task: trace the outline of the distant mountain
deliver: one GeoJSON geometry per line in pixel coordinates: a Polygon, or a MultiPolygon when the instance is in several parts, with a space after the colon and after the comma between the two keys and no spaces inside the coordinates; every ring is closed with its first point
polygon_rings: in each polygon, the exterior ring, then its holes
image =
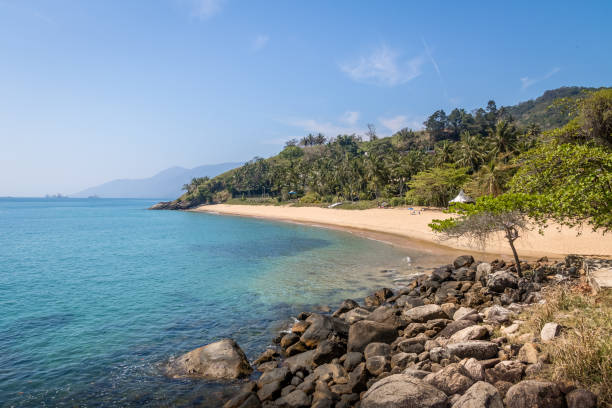
{"type": "Polygon", "coordinates": [[[519,103],[516,105],[505,107],[515,120],[518,126],[525,127],[531,124],[538,124],[544,130],[560,127],[566,124],[569,120],[568,116],[563,114],[560,110],[552,109],[548,107],[557,99],[564,98],[573,99],[585,95],[585,91],[592,91],[603,88],[591,88],[574,86],[572,87],[562,87],[555,89],[545,91],[543,95],[535,99],[519,103]]]}
{"type": "Polygon", "coordinates": [[[102,198],[174,198],[183,194],[181,187],[195,177],[213,177],[241,165],[243,163],[223,163],[212,165],[204,165],[191,169],[187,169],[180,167],[171,167],[149,178],[141,179],[121,179],[115,180],[93,187],[84,190],[72,195],[72,197],[83,197],[96,196],[102,198]]]}

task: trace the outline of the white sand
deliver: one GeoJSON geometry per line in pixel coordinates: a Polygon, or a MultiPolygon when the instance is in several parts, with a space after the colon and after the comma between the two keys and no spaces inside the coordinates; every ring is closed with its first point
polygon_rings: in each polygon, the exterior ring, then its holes
{"type": "MultiPolygon", "coordinates": [[[[433,243],[456,249],[485,252],[490,254],[511,255],[511,251],[506,240],[500,236],[488,243],[485,248],[478,248],[462,240],[439,241],[437,236],[427,225],[434,219],[448,218],[450,216],[438,210],[427,210],[415,215],[407,208],[387,209],[350,210],[307,207],[250,205],[235,205],[219,204],[199,207],[191,211],[216,213],[220,214],[253,217],[345,228],[388,235],[390,241],[398,245],[411,246],[417,241],[433,243]]],[[[519,255],[531,257],[547,256],[560,257],[569,254],[612,256],[612,234],[593,233],[587,227],[579,237],[576,230],[563,227],[560,231],[554,226],[550,226],[542,236],[535,230],[527,233],[515,242],[519,255]]]]}

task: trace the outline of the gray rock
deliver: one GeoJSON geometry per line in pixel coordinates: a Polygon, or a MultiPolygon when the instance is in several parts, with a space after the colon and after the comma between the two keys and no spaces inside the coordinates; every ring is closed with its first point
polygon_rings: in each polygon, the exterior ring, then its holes
{"type": "Polygon", "coordinates": [[[366,360],[366,369],[372,376],[376,377],[380,375],[384,372],[390,371],[391,367],[390,366],[389,360],[387,357],[378,355],[379,356],[372,356],[366,360]]]}
{"type": "Polygon", "coordinates": [[[442,369],[425,377],[423,381],[433,386],[449,395],[456,394],[462,394],[474,384],[474,380],[469,377],[459,364],[450,364],[442,369]]]}
{"type": "Polygon", "coordinates": [[[513,315],[513,312],[503,307],[498,305],[494,305],[484,310],[485,318],[486,320],[501,324],[503,323],[510,322],[513,315]]]}
{"type": "Polygon", "coordinates": [[[304,391],[300,390],[295,390],[283,397],[275,401],[276,406],[287,408],[305,408],[310,407],[311,403],[311,399],[304,391]]]}
{"type": "Polygon", "coordinates": [[[261,402],[262,401],[273,400],[279,397],[281,392],[282,387],[282,383],[279,381],[274,381],[276,382],[267,383],[262,386],[257,392],[257,396],[261,402]]]}
{"type": "Polygon", "coordinates": [[[391,351],[391,347],[389,344],[377,342],[374,342],[367,345],[364,351],[364,355],[366,360],[372,357],[377,356],[382,356],[386,358],[390,356],[391,351]]]}
{"type": "Polygon", "coordinates": [[[334,334],[346,338],[348,331],[348,325],[345,321],[333,317],[316,314],[313,314],[306,319],[310,324],[300,338],[300,341],[310,348],[314,348],[322,341],[334,334]]]}
{"type": "Polygon", "coordinates": [[[448,404],[448,400],[445,394],[441,391],[423,381],[411,376],[403,374],[395,374],[387,377],[373,384],[364,395],[361,402],[361,408],[447,408],[448,404]]]}
{"type": "Polygon", "coordinates": [[[462,368],[465,373],[471,378],[476,381],[483,381],[485,378],[485,372],[484,368],[481,363],[477,359],[472,358],[462,360],[459,364],[462,368]]]}
{"type": "Polygon", "coordinates": [[[541,331],[540,336],[542,341],[545,342],[551,341],[559,335],[561,331],[561,326],[556,323],[550,322],[545,324],[541,331]]]}
{"type": "Polygon", "coordinates": [[[562,408],[566,405],[562,394],[558,387],[555,383],[544,381],[527,380],[514,385],[509,389],[506,395],[506,404],[508,408],[562,408]]]}
{"type": "Polygon", "coordinates": [[[346,371],[342,365],[331,363],[327,363],[329,364],[324,364],[316,368],[314,371],[315,380],[327,381],[330,379],[337,381],[338,379],[347,375],[346,371]]]}
{"type": "Polygon", "coordinates": [[[248,397],[239,407],[240,408],[257,408],[261,407],[261,403],[259,399],[255,393],[251,393],[248,397]]]}
{"type": "Polygon", "coordinates": [[[462,319],[457,321],[452,322],[447,325],[437,334],[436,338],[449,338],[458,331],[471,326],[475,324],[472,320],[462,319]]]}
{"type": "Polygon", "coordinates": [[[423,300],[419,297],[406,295],[401,295],[403,296],[398,297],[395,304],[400,307],[409,308],[421,306],[425,305],[424,304],[423,300]]]}
{"type": "Polygon", "coordinates": [[[391,368],[393,369],[397,367],[402,370],[405,369],[408,364],[417,361],[417,354],[411,353],[399,352],[401,353],[394,354],[391,358],[391,368]]]}
{"type": "Polygon", "coordinates": [[[502,270],[489,275],[487,278],[487,286],[489,290],[499,293],[503,293],[506,288],[511,288],[516,289],[518,286],[518,278],[509,272],[504,270],[502,270]]]}
{"type": "Polygon", "coordinates": [[[358,307],[357,307],[342,315],[342,317],[347,323],[352,324],[358,321],[363,320],[368,317],[371,313],[370,311],[364,308],[358,307]]]}
{"type": "Polygon", "coordinates": [[[451,343],[463,342],[473,340],[478,340],[485,339],[488,335],[488,330],[483,326],[477,325],[473,325],[460,330],[452,335],[449,339],[451,343]]]}
{"type": "Polygon", "coordinates": [[[464,267],[468,267],[474,263],[474,258],[470,255],[462,255],[457,258],[453,261],[453,265],[455,269],[461,268],[464,267]]]}
{"type": "Polygon", "coordinates": [[[410,322],[423,323],[435,319],[448,319],[448,317],[441,307],[435,304],[427,305],[416,307],[403,311],[403,318],[410,322]]]}
{"type": "Polygon", "coordinates": [[[299,335],[296,335],[298,334],[292,332],[287,334],[282,337],[280,341],[280,345],[283,349],[287,349],[288,348],[299,341],[299,335]]]}
{"type": "Polygon", "coordinates": [[[401,313],[399,309],[387,306],[380,306],[367,316],[365,320],[373,321],[384,324],[391,325],[397,328],[406,326],[406,324],[403,319],[401,319],[399,315],[401,313]]]}
{"type": "Polygon", "coordinates": [[[344,367],[347,371],[348,372],[353,371],[353,370],[356,366],[362,362],[364,357],[362,353],[356,352],[350,352],[346,354],[346,357],[344,361],[344,367]]]}
{"type": "Polygon", "coordinates": [[[327,339],[320,342],[315,350],[313,357],[313,362],[317,365],[328,363],[334,359],[343,355],[345,351],[345,346],[342,344],[333,340],[327,340],[327,339]]]}
{"type": "Polygon", "coordinates": [[[453,318],[454,321],[458,321],[464,319],[473,320],[477,318],[474,316],[478,316],[478,313],[475,309],[466,307],[461,307],[454,313],[453,318]]]}
{"type": "Polygon", "coordinates": [[[488,263],[479,263],[477,267],[475,276],[475,280],[478,281],[482,282],[483,284],[486,283],[486,279],[491,272],[492,268],[490,264],[488,263]]]}
{"type": "Polygon", "coordinates": [[[486,370],[486,377],[487,381],[491,383],[495,383],[499,381],[503,381],[513,383],[520,381],[523,375],[524,371],[524,367],[522,363],[518,361],[514,360],[506,360],[500,362],[492,368],[486,370]]]}
{"type": "Polygon", "coordinates": [[[334,312],[333,317],[339,317],[340,315],[358,307],[359,307],[358,303],[351,299],[345,299],[341,304],[338,309],[334,312]]]}
{"type": "Polygon", "coordinates": [[[373,342],[392,343],[397,337],[397,331],[395,327],[371,321],[363,320],[355,323],[350,326],[348,338],[348,346],[347,348],[349,352],[363,352],[365,348],[368,344],[373,342]]]}
{"type": "Polygon", "coordinates": [[[422,370],[412,368],[408,368],[403,371],[403,375],[407,375],[418,379],[422,379],[426,377],[426,376],[430,374],[430,372],[422,370]]]}
{"type": "Polygon", "coordinates": [[[452,408],[503,408],[503,403],[501,395],[495,387],[487,382],[479,381],[470,387],[452,406],[452,408]]]}
{"type": "Polygon", "coordinates": [[[253,371],[244,353],[233,339],[225,339],[196,349],[184,354],[168,364],[167,371],[168,375],[174,378],[193,377],[215,379],[235,379],[249,375],[253,371]]]}
{"type": "Polygon", "coordinates": [[[284,360],[283,365],[288,367],[292,374],[294,374],[298,371],[310,371],[314,365],[313,361],[315,350],[309,350],[309,351],[290,357],[284,360]]]}
{"type": "Polygon", "coordinates": [[[597,396],[593,393],[587,390],[578,388],[567,393],[566,397],[567,408],[595,408],[597,405],[597,396]]]}
{"type": "Polygon", "coordinates": [[[450,265],[446,265],[446,266],[435,268],[431,274],[430,279],[431,279],[438,282],[443,282],[449,279],[451,275],[452,270],[450,265]]]}
{"type": "Polygon", "coordinates": [[[497,344],[488,341],[474,340],[470,341],[450,344],[446,348],[448,352],[451,356],[456,356],[460,358],[474,358],[478,360],[484,360],[496,357],[498,354],[498,348],[497,344]]]}
{"type": "Polygon", "coordinates": [[[274,382],[280,382],[281,384],[285,384],[289,378],[290,374],[290,370],[286,367],[276,368],[277,369],[267,371],[259,378],[257,382],[258,388],[262,388],[266,384],[274,382]]]}

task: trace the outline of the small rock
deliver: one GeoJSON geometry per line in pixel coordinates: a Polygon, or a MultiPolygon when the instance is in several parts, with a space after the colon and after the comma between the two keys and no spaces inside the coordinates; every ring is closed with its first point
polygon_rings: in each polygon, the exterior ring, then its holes
{"type": "Polygon", "coordinates": [[[295,390],[281,398],[275,402],[277,406],[291,408],[303,408],[310,407],[311,403],[311,399],[307,396],[305,392],[301,390],[295,390]]]}
{"type": "Polygon", "coordinates": [[[453,343],[474,340],[480,340],[488,337],[488,330],[484,326],[474,325],[460,330],[451,336],[449,340],[453,343]]]}
{"type": "Polygon", "coordinates": [[[559,335],[561,331],[561,327],[559,324],[550,322],[545,324],[541,331],[540,336],[543,342],[548,342],[552,340],[559,335]]]}
{"type": "Polygon", "coordinates": [[[417,360],[417,354],[401,352],[396,354],[391,357],[391,368],[393,369],[397,367],[402,370],[404,370],[408,364],[413,362],[417,360]]]}
{"type": "Polygon", "coordinates": [[[346,357],[344,361],[344,367],[348,372],[353,371],[353,370],[356,366],[362,362],[364,357],[362,353],[358,352],[350,352],[346,354],[346,357]]]}
{"type": "Polygon", "coordinates": [[[390,368],[389,360],[384,356],[376,355],[378,356],[372,356],[366,360],[366,369],[372,376],[376,377],[385,372],[390,371],[391,367],[390,368]]]}
{"type": "Polygon", "coordinates": [[[358,307],[359,307],[358,303],[351,299],[345,299],[341,304],[338,309],[334,312],[333,317],[339,317],[340,315],[358,307]]]}
{"type": "Polygon", "coordinates": [[[283,349],[287,349],[288,348],[292,345],[299,341],[299,336],[295,333],[292,332],[287,334],[282,337],[280,341],[280,345],[283,349]]]}
{"type": "Polygon", "coordinates": [[[538,349],[535,343],[525,343],[519,351],[518,356],[518,360],[524,363],[533,364],[538,363],[538,349]]]}
{"type": "Polygon", "coordinates": [[[509,272],[503,270],[490,274],[487,278],[487,286],[489,290],[499,293],[503,293],[506,288],[511,288],[516,289],[518,286],[518,278],[509,272]]]}
{"type": "Polygon", "coordinates": [[[491,307],[484,310],[485,318],[486,320],[501,324],[510,321],[513,312],[499,305],[495,305],[491,307]]]}
{"type": "Polygon", "coordinates": [[[498,351],[498,347],[495,343],[479,340],[474,340],[465,342],[451,344],[447,346],[448,353],[452,356],[456,356],[460,358],[474,358],[478,360],[485,360],[497,356],[498,351]]]}
{"type": "Polygon", "coordinates": [[[462,368],[465,373],[471,378],[476,381],[483,381],[485,378],[485,371],[483,367],[479,362],[479,361],[473,358],[472,358],[462,360],[459,364],[462,368]]]}
{"type": "Polygon", "coordinates": [[[366,360],[372,357],[377,356],[382,356],[388,358],[391,352],[391,348],[389,344],[377,342],[374,342],[367,345],[364,351],[364,355],[366,360]]]}

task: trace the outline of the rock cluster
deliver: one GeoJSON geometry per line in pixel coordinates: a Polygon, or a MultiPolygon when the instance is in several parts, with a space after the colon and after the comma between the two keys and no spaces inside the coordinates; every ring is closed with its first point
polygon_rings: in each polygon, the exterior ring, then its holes
{"type": "MultiPolygon", "coordinates": [[[[289,332],[276,339],[277,347],[265,351],[254,363],[261,375],[257,380],[247,383],[237,395],[225,404],[224,408],[271,407],[296,408],[300,407],[423,408],[523,408],[552,407],[587,408],[596,406],[596,396],[589,391],[568,385],[527,379],[547,365],[547,356],[540,351],[539,341],[550,341],[564,329],[553,323],[545,326],[541,333],[522,335],[522,341],[509,341],[517,332],[522,322],[515,320],[516,314],[529,304],[541,301],[540,289],[551,273],[559,274],[555,267],[542,263],[521,265],[523,270],[531,270],[530,279],[516,276],[514,265],[507,265],[502,261],[477,264],[471,256],[461,256],[450,265],[437,268],[429,275],[418,275],[409,286],[397,292],[384,288],[367,297],[362,305],[352,300],[345,300],[333,314],[302,313],[289,332]],[[495,329],[501,329],[504,337],[492,338],[495,329]]],[[[574,263],[568,262],[559,268],[574,268],[574,263]]]]}

